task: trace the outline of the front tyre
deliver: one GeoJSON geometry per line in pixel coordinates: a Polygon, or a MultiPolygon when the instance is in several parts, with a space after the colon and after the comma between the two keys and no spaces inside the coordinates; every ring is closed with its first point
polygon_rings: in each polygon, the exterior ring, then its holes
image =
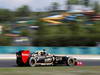
{"type": "Polygon", "coordinates": [[[66,63],[67,66],[75,66],[75,64],[76,60],[74,58],[68,57],[66,63]]]}
{"type": "Polygon", "coordinates": [[[29,66],[31,67],[35,67],[36,65],[36,59],[34,57],[30,57],[29,62],[29,66]]]}

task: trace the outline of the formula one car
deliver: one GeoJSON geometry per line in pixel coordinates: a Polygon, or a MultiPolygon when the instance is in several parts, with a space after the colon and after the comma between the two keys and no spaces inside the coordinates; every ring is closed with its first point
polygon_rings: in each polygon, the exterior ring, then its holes
{"type": "Polygon", "coordinates": [[[32,53],[31,54],[29,50],[22,50],[18,52],[16,52],[16,58],[17,56],[16,62],[18,66],[26,66],[27,65],[33,67],[33,66],[46,65],[54,65],[52,66],[60,65],[73,66],[77,65],[77,61],[78,62],[76,58],[69,57],[67,56],[63,56],[53,55],[46,53],[46,51],[45,50],[39,51],[32,53]]]}

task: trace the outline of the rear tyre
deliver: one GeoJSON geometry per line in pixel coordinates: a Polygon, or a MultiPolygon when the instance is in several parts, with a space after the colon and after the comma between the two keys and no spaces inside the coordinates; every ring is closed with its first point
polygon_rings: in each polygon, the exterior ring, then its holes
{"type": "Polygon", "coordinates": [[[17,58],[16,62],[17,64],[17,66],[24,66],[24,65],[21,60],[17,58]]]}
{"type": "Polygon", "coordinates": [[[75,64],[76,60],[74,58],[68,57],[67,60],[66,65],[69,66],[75,66],[75,64]]]}
{"type": "Polygon", "coordinates": [[[29,62],[29,66],[31,67],[35,67],[36,65],[36,59],[34,57],[30,57],[29,62]]]}

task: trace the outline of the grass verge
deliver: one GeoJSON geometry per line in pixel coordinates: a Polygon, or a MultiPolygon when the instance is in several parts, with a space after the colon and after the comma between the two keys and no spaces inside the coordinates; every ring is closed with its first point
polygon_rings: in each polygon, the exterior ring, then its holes
{"type": "Polygon", "coordinates": [[[49,66],[51,67],[18,67],[14,68],[16,67],[12,68],[0,68],[0,75],[100,75],[100,66],[81,66],[75,67],[77,66],[73,67],[74,66],[70,67],[60,66],[53,67],[49,66]]]}

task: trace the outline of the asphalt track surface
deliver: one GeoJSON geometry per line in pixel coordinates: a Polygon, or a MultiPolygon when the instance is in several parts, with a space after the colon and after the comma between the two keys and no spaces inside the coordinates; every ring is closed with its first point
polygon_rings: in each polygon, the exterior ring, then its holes
{"type": "MultiPolygon", "coordinates": [[[[16,60],[0,60],[0,68],[7,67],[17,67],[16,60]]],[[[100,60],[79,60],[82,61],[84,66],[100,66],[100,60]]]]}

